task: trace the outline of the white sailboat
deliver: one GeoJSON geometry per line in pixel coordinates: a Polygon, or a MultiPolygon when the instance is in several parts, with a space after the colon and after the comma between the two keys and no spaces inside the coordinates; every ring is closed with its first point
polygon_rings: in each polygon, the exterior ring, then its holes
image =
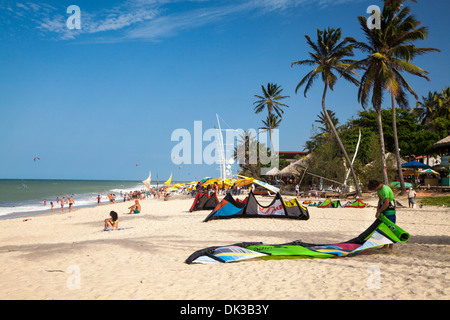
{"type": "Polygon", "coordinates": [[[149,171],[149,175],[147,179],[143,180],[142,183],[144,184],[148,191],[150,191],[151,179],[151,171],[149,171]]]}

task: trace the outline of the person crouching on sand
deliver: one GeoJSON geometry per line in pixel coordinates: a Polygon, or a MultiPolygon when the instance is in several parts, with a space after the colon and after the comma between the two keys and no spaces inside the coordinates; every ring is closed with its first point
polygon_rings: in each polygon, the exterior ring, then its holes
{"type": "MultiPolygon", "coordinates": [[[[380,214],[384,214],[385,217],[395,224],[396,222],[396,212],[395,199],[394,194],[392,190],[389,186],[383,184],[377,180],[369,180],[368,187],[369,190],[376,191],[379,199],[378,205],[375,217],[378,218],[380,214]]],[[[391,245],[383,246],[388,248],[393,249],[393,244],[389,244],[391,245]]]]}
{"type": "Polygon", "coordinates": [[[110,213],[110,217],[112,218],[106,219],[105,220],[105,230],[117,230],[118,228],[118,215],[115,211],[111,211],[110,213]]]}
{"type": "Polygon", "coordinates": [[[134,205],[128,208],[129,209],[130,209],[129,215],[130,214],[134,213],[137,214],[141,212],[141,204],[140,206],[139,200],[136,199],[134,205]]]}

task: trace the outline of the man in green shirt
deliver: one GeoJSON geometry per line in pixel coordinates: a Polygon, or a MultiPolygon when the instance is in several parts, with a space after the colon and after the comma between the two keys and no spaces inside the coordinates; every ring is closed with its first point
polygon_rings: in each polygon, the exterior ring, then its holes
{"type": "MultiPolygon", "coordinates": [[[[384,185],[377,180],[369,180],[368,186],[369,190],[377,191],[377,195],[379,199],[376,214],[377,219],[382,212],[388,219],[394,223],[396,223],[396,219],[395,202],[394,194],[392,190],[388,185],[384,185]]],[[[390,244],[389,247],[391,249],[393,248],[393,244],[390,244]]]]}

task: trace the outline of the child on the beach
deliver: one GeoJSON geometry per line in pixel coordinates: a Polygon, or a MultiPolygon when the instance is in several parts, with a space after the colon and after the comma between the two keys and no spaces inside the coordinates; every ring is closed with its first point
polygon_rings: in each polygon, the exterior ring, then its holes
{"type": "Polygon", "coordinates": [[[117,230],[118,228],[118,215],[115,211],[111,211],[110,213],[110,217],[112,218],[106,219],[105,220],[105,230],[117,230]]]}

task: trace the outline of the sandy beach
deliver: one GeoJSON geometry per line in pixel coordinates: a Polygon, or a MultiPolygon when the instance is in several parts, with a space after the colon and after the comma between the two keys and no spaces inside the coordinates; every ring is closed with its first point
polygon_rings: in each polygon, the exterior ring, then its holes
{"type": "MultiPolygon", "coordinates": [[[[396,244],[394,250],[374,249],[367,254],[344,258],[322,259],[254,260],[227,264],[187,265],[184,260],[196,250],[215,245],[225,245],[245,241],[259,241],[269,244],[278,244],[298,240],[314,243],[329,243],[348,240],[363,232],[374,220],[375,208],[358,209],[350,208],[324,209],[309,207],[310,219],[306,221],[283,219],[236,219],[202,222],[210,211],[189,212],[193,199],[185,197],[167,201],[151,199],[142,201],[142,214],[127,215],[131,202],[104,205],[61,213],[57,209],[54,213],[4,220],[0,221],[0,299],[161,299],[184,300],[247,299],[251,300],[336,299],[450,299],[450,225],[448,208],[426,207],[419,209],[400,208],[397,213],[397,224],[412,235],[407,244],[396,244]],[[111,210],[119,212],[119,227],[124,230],[103,232],[103,225],[111,210]]],[[[262,204],[269,203],[270,198],[257,197],[262,204]]],[[[375,198],[368,203],[375,203],[375,198]]]]}

